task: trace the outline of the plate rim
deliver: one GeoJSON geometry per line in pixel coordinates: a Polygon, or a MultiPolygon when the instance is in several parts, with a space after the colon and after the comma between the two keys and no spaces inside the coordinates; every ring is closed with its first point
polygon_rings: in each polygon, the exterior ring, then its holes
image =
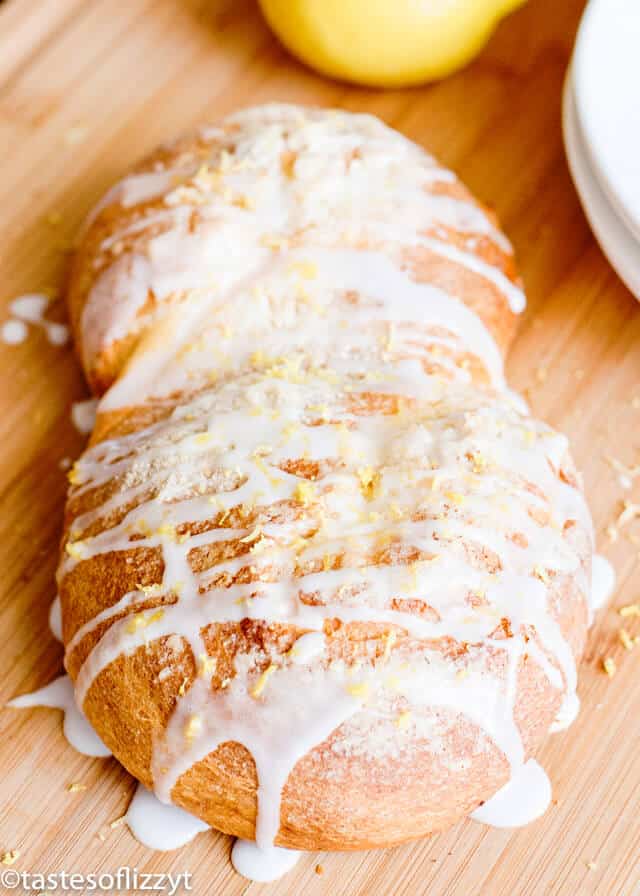
{"type": "MultiPolygon", "coordinates": [[[[589,112],[589,98],[585,95],[587,79],[581,72],[585,72],[589,69],[598,45],[598,16],[605,14],[605,4],[611,0],[589,0],[578,29],[571,66],[573,73],[573,91],[575,114],[583,134],[584,151],[591,157],[591,166],[607,196],[636,238],[640,241],[640,204],[630,203],[616,176],[615,167],[611,162],[600,132],[592,126],[593,119],[589,112]]],[[[632,12],[636,11],[640,23],[640,5],[636,5],[630,0],[621,0],[632,12]]],[[[640,81],[640,65],[637,79],[640,81]]],[[[640,144],[640,129],[638,140],[640,144]]],[[[638,151],[640,158],[640,145],[638,151]]]]}
{"type": "Polygon", "coordinates": [[[584,139],[580,131],[580,124],[575,105],[573,74],[573,62],[567,72],[563,89],[562,108],[562,126],[565,146],[570,172],[586,217],[597,240],[612,267],[636,299],[640,301],[640,243],[609,200],[599,180],[590,167],[584,139]]]}

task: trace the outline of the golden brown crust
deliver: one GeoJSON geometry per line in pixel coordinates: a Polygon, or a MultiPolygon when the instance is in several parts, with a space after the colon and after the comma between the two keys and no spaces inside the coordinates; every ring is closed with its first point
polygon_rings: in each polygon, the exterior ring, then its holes
{"type": "MultiPolygon", "coordinates": [[[[357,849],[386,846],[442,830],[489,798],[509,777],[508,762],[477,726],[451,712],[439,711],[445,739],[434,751],[429,743],[417,743],[381,764],[364,755],[351,757],[333,748],[345,738],[341,728],[297,764],[284,789],[278,845],[302,849],[357,849]]],[[[151,746],[167,724],[181,689],[188,688],[196,674],[196,663],[186,643],[178,658],[174,649],[172,674],[159,684],[158,675],[166,663],[167,644],[165,639],[140,649],[131,657],[121,657],[99,674],[83,706],[87,717],[120,762],[148,787],[152,787],[151,746]]],[[[173,801],[222,831],[245,838],[254,836],[257,780],[253,761],[246,748],[237,743],[226,743],[184,775],[172,793],[173,801]]],[[[64,637],[67,644],[79,628],[140,584],[148,585],[161,580],[162,567],[158,552],[141,549],[98,556],[80,564],[64,579],[64,637]]],[[[527,755],[534,753],[559,709],[561,695],[553,689],[538,665],[525,655],[518,672],[518,697],[514,712],[527,755]]],[[[206,638],[209,655],[218,658],[218,671],[212,682],[214,690],[232,669],[234,653],[265,641],[277,644],[278,652],[285,653],[302,631],[290,626],[260,626],[247,624],[210,627],[206,638]]],[[[583,651],[587,623],[583,597],[569,578],[556,594],[557,618],[577,658],[583,651]]],[[[371,625],[350,624],[332,631],[332,648],[338,656],[354,658],[362,641],[372,639],[371,625]]],[[[109,625],[98,626],[67,657],[67,668],[72,678],[109,625]]],[[[164,599],[155,597],[135,604],[136,611],[164,605],[164,599]]],[[[374,633],[382,652],[388,628],[379,626],[374,633]]],[[[78,502],[74,513],[92,504],[78,502]]]]}
{"type": "MultiPolygon", "coordinates": [[[[101,395],[114,381],[137,345],[141,331],[134,331],[114,342],[102,345],[99,354],[87,355],[81,319],[92,288],[101,275],[115,264],[130,265],[130,255],[145,251],[149,241],[169,225],[147,224],[134,238],[130,235],[114,240],[114,235],[125,234],[142,221],[154,218],[154,214],[165,209],[163,196],[129,206],[121,204],[116,191],[110,201],[108,195],[90,220],[74,258],[67,295],[67,300],[76,344],[80,350],[86,377],[93,391],[101,395]]],[[[454,283],[456,296],[480,317],[503,352],[507,350],[515,333],[517,318],[510,309],[506,296],[488,280],[470,270],[464,270],[425,248],[407,250],[404,262],[417,281],[439,285],[446,289],[454,283]]],[[[132,170],[135,175],[153,174],[162,171],[190,170],[223,149],[231,153],[235,152],[234,127],[223,125],[224,137],[203,140],[201,133],[185,137],[155,151],[132,170]]],[[[513,256],[486,236],[478,235],[474,252],[480,260],[494,266],[516,285],[519,281],[513,256]]],[[[495,216],[477,202],[459,181],[432,185],[431,194],[468,202],[480,209],[495,223],[495,216]]],[[[440,224],[437,228],[449,244],[462,248],[468,239],[468,234],[440,224]]],[[[156,306],[156,298],[149,292],[147,302],[138,315],[140,319],[156,306]]],[[[186,176],[173,175],[173,186],[188,182],[186,176]]],[[[434,226],[425,222],[424,236],[434,236],[434,226]]],[[[194,231],[201,225],[196,207],[193,213],[194,231]]],[[[170,303],[183,301],[185,297],[177,294],[170,299],[170,303]]]]}
{"type": "MultiPolygon", "coordinates": [[[[460,819],[493,794],[509,777],[506,757],[479,726],[455,710],[436,706],[423,709],[437,738],[415,735],[397,744],[393,721],[386,723],[384,755],[368,754],[366,744],[377,737],[366,730],[377,724],[364,708],[298,761],[283,791],[277,844],[302,849],[356,849],[387,845],[441,830],[460,819]]],[[[198,676],[197,660],[185,639],[163,636],[120,656],[100,671],[88,690],[83,709],[97,732],[121,763],[148,787],[152,787],[152,752],[180,698],[198,676]],[[170,674],[161,677],[169,657],[170,674]]],[[[133,254],[144,254],[165,225],[151,222],[156,212],[166,210],[165,194],[128,206],[119,203],[117,194],[95,216],[85,233],[75,261],[68,297],[73,326],[89,383],[101,395],[121,373],[151,321],[147,314],[158,305],[151,292],[122,337],[87,348],[83,318],[92,289],[102,274],[115,265],[128,265],[133,254]],[[144,226],[132,236],[130,229],[142,221],[144,226]]],[[[134,613],[175,603],[175,594],[145,595],[71,644],[78,631],[129,593],[162,582],[163,561],[160,547],[138,547],[133,544],[81,560],[61,577],[66,667],[74,681],[91,651],[112,625],[134,613]]],[[[257,776],[252,756],[240,742],[226,742],[181,776],[172,793],[172,801],[223,831],[245,838],[254,836],[257,807],[257,776]]],[[[503,352],[512,338],[516,319],[504,290],[475,269],[462,267],[427,246],[406,246],[401,254],[401,267],[418,283],[429,284],[457,297],[478,316],[503,352]]],[[[453,663],[470,653],[489,665],[505,662],[498,651],[445,638],[417,645],[403,625],[325,620],[329,659],[351,663],[364,658],[381,660],[391,630],[397,637],[393,650],[437,651],[453,663]]],[[[234,658],[250,650],[283,657],[305,629],[294,625],[244,619],[240,622],[211,623],[203,632],[208,655],[218,661],[211,682],[212,693],[220,692],[234,673],[234,658]]],[[[556,715],[563,695],[527,651],[519,660],[513,715],[527,756],[534,752],[556,715]]],[[[102,412],[90,443],[95,451],[102,444],[140,431],[168,417],[200,392],[197,387],[102,412]]],[[[453,381],[463,367],[479,389],[489,381],[489,372],[478,355],[459,346],[438,345],[443,333],[433,326],[422,332],[415,326],[415,348],[425,352],[424,373],[453,381]]],[[[135,505],[125,504],[75,532],[76,520],[125,490],[121,479],[108,477],[102,485],[71,492],[65,520],[65,546],[109,530],[135,505]]],[[[562,573],[549,584],[550,611],[577,659],[582,654],[587,626],[585,597],[575,576],[562,573]]],[[[195,136],[158,151],[136,169],[138,175],[197,165],[223,148],[233,153],[236,125],[226,125],[218,137],[195,136]]],[[[412,402],[371,389],[349,396],[349,412],[364,417],[410,410],[412,402]]],[[[251,545],[236,537],[189,551],[192,571],[214,570],[224,557],[250,555],[251,545]]],[[[513,256],[489,235],[476,234],[473,257],[517,284],[513,256]]],[[[260,520],[259,504],[249,511],[213,512],[206,522],[184,524],[177,532],[179,537],[242,524],[248,530],[260,520]]],[[[423,233],[462,251],[470,234],[443,224],[436,230],[426,224],[423,233]]],[[[475,565],[491,573],[500,568],[500,561],[481,545],[470,542],[465,546],[475,565]]],[[[455,181],[434,186],[431,194],[471,202],[468,192],[455,181]]],[[[302,457],[293,458],[286,471],[316,482],[323,478],[302,457]]],[[[578,527],[565,534],[586,566],[590,549],[578,527]]],[[[308,513],[293,500],[271,506],[272,516],[308,513]]],[[[430,608],[398,598],[395,608],[426,617],[430,608]]],[[[390,559],[382,547],[370,561],[375,565],[416,561],[416,557],[390,559]]],[[[190,298],[178,291],[167,299],[158,312],[190,298]]],[[[248,566],[237,573],[234,583],[254,580],[248,566]]],[[[331,557],[325,568],[340,569],[345,557],[331,557]]],[[[531,646],[548,653],[531,630],[531,646]]],[[[194,233],[201,224],[196,205],[192,216],[194,233]]],[[[509,638],[509,620],[500,620],[509,638]]],[[[516,530],[512,540],[527,540],[516,530]]],[[[144,492],[135,501],[149,500],[144,492]]],[[[535,493],[536,483],[525,483],[535,493]]]]}

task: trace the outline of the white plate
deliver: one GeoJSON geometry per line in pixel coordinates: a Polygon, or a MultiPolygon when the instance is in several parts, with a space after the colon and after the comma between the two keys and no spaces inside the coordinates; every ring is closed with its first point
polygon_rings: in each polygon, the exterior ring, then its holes
{"type": "Polygon", "coordinates": [[[563,130],[570,170],[591,227],[609,261],[636,298],[640,299],[640,243],[613,206],[591,167],[589,156],[576,112],[574,97],[572,69],[570,68],[565,83],[563,99],[563,130]]]}
{"type": "Polygon", "coordinates": [[[590,0],[579,29],[572,65],[576,112],[594,169],[611,201],[640,241],[640,0],[590,0]]]}

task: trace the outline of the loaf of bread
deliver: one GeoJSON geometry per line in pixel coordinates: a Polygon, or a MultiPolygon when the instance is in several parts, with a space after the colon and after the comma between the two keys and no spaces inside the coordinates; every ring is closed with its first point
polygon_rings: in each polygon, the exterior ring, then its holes
{"type": "Polygon", "coordinates": [[[486,801],[537,748],[576,685],[576,667],[587,632],[592,543],[591,522],[565,439],[535,419],[503,382],[503,358],[524,302],[509,244],[490,213],[424,151],[370,116],[286,106],[245,110],[153,154],[107,194],[88,221],[79,245],[69,289],[70,314],[86,377],[101,401],[91,444],[71,471],[59,578],[67,665],[80,707],[119,762],[156,794],[230,834],[298,849],[354,849],[387,845],[442,830],[486,801]]]}

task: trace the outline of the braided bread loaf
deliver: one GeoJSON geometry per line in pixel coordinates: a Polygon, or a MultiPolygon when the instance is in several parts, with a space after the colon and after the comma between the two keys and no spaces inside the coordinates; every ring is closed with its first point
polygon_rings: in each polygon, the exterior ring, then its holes
{"type": "Polygon", "coordinates": [[[386,845],[442,829],[473,810],[503,785],[547,733],[563,701],[573,695],[587,628],[592,533],[590,519],[564,438],[534,419],[503,383],[502,358],[523,303],[509,243],[460,183],[423,151],[370,116],[280,106],[246,110],[154,154],[107,194],[87,223],[68,290],[74,332],[88,380],[102,399],[90,446],[72,470],[59,575],[67,669],[75,683],[77,701],[101,737],[129,772],[158,794],[230,834],[302,849],[347,849],[386,845]]]}

